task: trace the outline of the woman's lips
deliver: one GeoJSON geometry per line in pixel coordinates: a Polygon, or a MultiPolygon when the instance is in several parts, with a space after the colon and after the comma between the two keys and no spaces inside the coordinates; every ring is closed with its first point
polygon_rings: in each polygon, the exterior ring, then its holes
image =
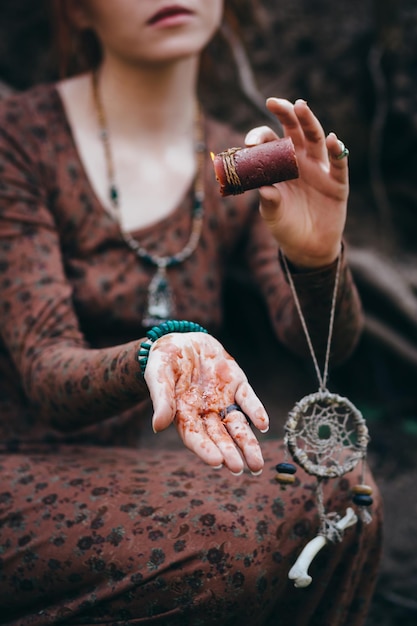
{"type": "Polygon", "coordinates": [[[165,22],[172,22],[179,19],[192,14],[190,10],[182,6],[178,5],[172,5],[164,7],[157,12],[146,22],[150,25],[154,25],[158,23],[165,22]]]}

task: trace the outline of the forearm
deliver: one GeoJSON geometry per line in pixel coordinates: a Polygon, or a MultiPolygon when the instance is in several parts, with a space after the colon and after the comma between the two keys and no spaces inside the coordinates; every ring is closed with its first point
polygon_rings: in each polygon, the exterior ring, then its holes
{"type": "MultiPolygon", "coordinates": [[[[320,365],[324,362],[329,335],[333,293],[335,284],[338,264],[336,260],[333,264],[318,270],[298,272],[291,272],[294,287],[300,303],[301,309],[315,353],[320,365]]],[[[361,303],[349,269],[345,261],[345,255],[342,251],[339,280],[335,304],[334,326],[332,331],[330,355],[330,366],[341,363],[351,354],[361,333],[363,322],[361,303]]],[[[301,324],[299,313],[296,308],[294,296],[287,278],[283,286],[284,296],[284,311],[280,318],[279,323],[275,324],[276,331],[287,346],[300,355],[311,357],[304,330],[301,324]]]]}
{"type": "Polygon", "coordinates": [[[31,404],[38,408],[40,417],[59,430],[70,431],[102,421],[131,407],[148,396],[148,390],[141,374],[137,358],[137,352],[140,344],[140,340],[118,346],[96,350],[66,345],[62,343],[44,348],[35,355],[25,373],[23,378],[26,393],[31,404]]]}
{"type": "MultiPolygon", "coordinates": [[[[266,304],[273,329],[280,342],[297,355],[311,359],[310,353],[300,318],[282,260],[280,249],[258,214],[254,211],[250,230],[251,236],[246,245],[245,256],[254,282],[260,291],[266,304]]],[[[320,364],[324,363],[328,336],[332,298],[336,277],[337,259],[325,268],[300,270],[289,265],[295,288],[313,345],[320,364]]],[[[336,301],[334,325],[331,347],[330,366],[344,361],[352,352],[359,338],[363,325],[363,315],[360,299],[349,268],[346,262],[346,252],[344,243],[341,253],[340,275],[336,301]]]]}

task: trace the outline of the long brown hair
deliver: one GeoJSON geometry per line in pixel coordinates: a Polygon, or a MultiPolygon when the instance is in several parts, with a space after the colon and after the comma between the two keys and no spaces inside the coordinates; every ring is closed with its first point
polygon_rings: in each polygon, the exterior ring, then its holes
{"type": "MultiPolygon", "coordinates": [[[[100,44],[94,32],[87,29],[81,30],[74,25],[69,14],[66,0],[49,0],[50,6],[51,23],[56,69],[57,74],[62,78],[94,69],[100,64],[102,56],[100,44]]],[[[257,8],[258,0],[225,0],[224,20],[232,30],[240,35],[245,26],[256,23],[257,19],[257,8]]],[[[201,65],[201,78],[204,82],[205,75],[210,75],[216,70],[213,61],[213,53],[217,48],[216,41],[222,35],[218,34],[203,53],[201,65]]]]}

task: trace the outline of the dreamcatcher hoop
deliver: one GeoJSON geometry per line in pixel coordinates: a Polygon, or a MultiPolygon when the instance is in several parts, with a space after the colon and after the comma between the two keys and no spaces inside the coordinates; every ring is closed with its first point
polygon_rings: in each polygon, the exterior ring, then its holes
{"type": "Polygon", "coordinates": [[[346,398],[326,390],[320,390],[301,399],[289,413],[284,429],[285,433],[284,441],[293,459],[309,474],[323,478],[332,478],[340,476],[352,470],[366,454],[369,438],[368,429],[361,412],[346,398]],[[305,444],[302,448],[300,442],[305,444]]]}

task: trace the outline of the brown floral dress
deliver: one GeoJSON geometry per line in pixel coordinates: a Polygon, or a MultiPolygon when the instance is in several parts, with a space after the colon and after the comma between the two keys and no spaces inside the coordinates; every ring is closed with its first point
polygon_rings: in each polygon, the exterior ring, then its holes
{"type": "MultiPolygon", "coordinates": [[[[0,114],[0,623],[13,625],[80,624],[243,625],[286,624],[290,625],[355,626],[363,624],[374,586],[381,541],[381,512],[375,487],[372,524],[349,528],[342,543],[326,547],[312,565],[313,584],[306,589],[295,589],[286,575],[300,549],[317,531],[317,518],[312,479],[299,469],[295,486],[283,491],[274,479],[274,466],[282,457],[281,442],[263,441],[266,466],[261,476],[236,476],[207,467],[182,446],[175,450],[145,449],[140,434],[151,413],[147,390],[139,371],[136,355],[143,333],[142,322],[148,286],[155,270],[126,247],[117,222],[100,204],[84,172],[56,87],[47,84],[3,101],[0,114]]],[[[265,301],[277,340],[303,356],[307,348],[291,295],[278,260],[277,249],[258,214],[255,193],[222,200],[207,157],[205,217],[201,241],[193,256],[169,271],[178,318],[197,321],[216,335],[223,324],[223,290],[229,266],[241,262],[265,301]]],[[[318,355],[324,352],[335,266],[318,271],[293,276],[318,355]]],[[[191,226],[192,190],[170,217],[133,234],[145,249],[154,254],[174,254],[186,244],[191,226]]],[[[343,360],[355,344],[361,326],[360,304],[348,269],[343,260],[331,361],[343,360]]],[[[326,505],[342,513],[350,502],[350,485],[358,480],[355,471],[325,487],[326,505]]],[[[212,121],[206,121],[207,148],[215,153],[238,142],[231,130],[212,121]]]]}

